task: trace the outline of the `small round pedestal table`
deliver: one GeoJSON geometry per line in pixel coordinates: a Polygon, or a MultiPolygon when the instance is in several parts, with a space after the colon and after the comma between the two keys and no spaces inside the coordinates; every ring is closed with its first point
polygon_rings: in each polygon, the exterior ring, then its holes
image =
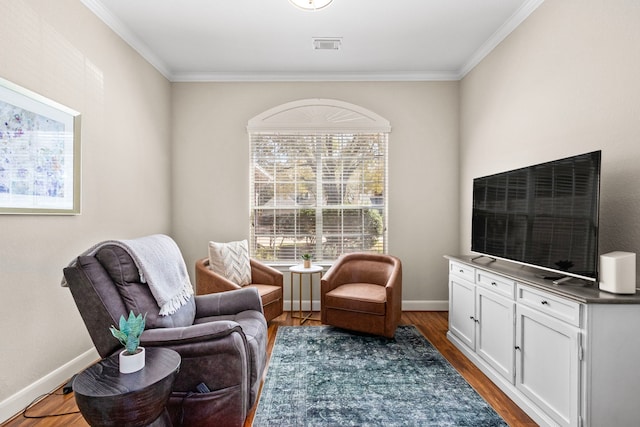
{"type": "Polygon", "coordinates": [[[302,324],[307,320],[319,320],[321,319],[312,317],[313,303],[313,282],[314,274],[318,274],[319,280],[322,275],[323,267],[318,265],[312,265],[308,268],[305,268],[303,264],[299,264],[289,268],[290,272],[291,293],[290,297],[291,303],[291,311],[293,314],[293,303],[294,275],[298,276],[299,304],[298,315],[292,314],[292,318],[297,318],[301,319],[300,324],[302,324]],[[310,310],[307,315],[303,315],[302,306],[302,275],[309,275],[310,295],[310,310]]]}

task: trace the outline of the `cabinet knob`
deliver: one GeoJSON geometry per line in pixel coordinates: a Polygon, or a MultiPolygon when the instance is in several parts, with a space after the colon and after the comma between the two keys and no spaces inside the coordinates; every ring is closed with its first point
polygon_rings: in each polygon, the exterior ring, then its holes
{"type": "Polygon", "coordinates": [[[542,300],[541,303],[543,305],[547,305],[549,304],[548,301],[544,300],[542,300]]]}
{"type": "Polygon", "coordinates": [[[520,346],[515,346],[515,350],[521,351],[519,350],[521,350],[520,346]]]}
{"type": "Polygon", "coordinates": [[[497,284],[494,280],[494,282],[491,282],[492,287],[493,286],[497,286],[497,284]]]}
{"type": "Polygon", "coordinates": [[[464,270],[460,269],[459,271],[460,273],[464,273],[464,270]]]}

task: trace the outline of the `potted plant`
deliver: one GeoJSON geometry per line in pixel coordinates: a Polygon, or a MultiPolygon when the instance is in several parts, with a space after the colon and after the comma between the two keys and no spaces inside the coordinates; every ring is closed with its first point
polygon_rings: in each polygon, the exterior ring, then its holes
{"type": "Polygon", "coordinates": [[[304,254],[300,256],[303,260],[304,264],[304,268],[310,268],[311,266],[311,254],[307,253],[304,254]]]}
{"type": "Polygon", "coordinates": [[[139,346],[140,342],[140,336],[145,328],[146,312],[144,318],[140,313],[137,317],[131,310],[127,319],[122,315],[119,321],[119,329],[116,329],[113,325],[109,328],[113,336],[118,339],[125,348],[119,355],[119,369],[121,373],[131,373],[141,370],[145,365],[145,348],[139,346]]]}

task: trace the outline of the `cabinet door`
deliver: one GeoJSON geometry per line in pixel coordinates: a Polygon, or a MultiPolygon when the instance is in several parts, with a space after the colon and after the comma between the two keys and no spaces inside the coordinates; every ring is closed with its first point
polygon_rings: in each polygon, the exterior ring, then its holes
{"type": "Polygon", "coordinates": [[[579,418],[579,387],[580,383],[579,330],[575,327],[530,308],[518,304],[517,309],[516,342],[516,387],[534,402],[561,426],[577,426],[579,418]]]}
{"type": "Polygon", "coordinates": [[[449,322],[449,328],[451,332],[472,349],[475,349],[475,291],[476,285],[453,275],[450,275],[449,322]]]}
{"type": "Polygon", "coordinates": [[[515,336],[515,302],[479,286],[476,291],[476,317],[478,321],[476,331],[476,351],[485,361],[510,382],[514,384],[514,368],[515,362],[514,358],[515,336]]]}

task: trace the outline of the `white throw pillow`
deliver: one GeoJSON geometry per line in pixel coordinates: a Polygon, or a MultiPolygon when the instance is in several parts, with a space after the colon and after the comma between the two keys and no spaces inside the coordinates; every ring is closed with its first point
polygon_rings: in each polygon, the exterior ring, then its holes
{"type": "Polygon", "coordinates": [[[244,286],[251,283],[251,270],[248,246],[248,241],[246,240],[224,243],[209,241],[209,268],[224,277],[240,286],[244,286]]]}

